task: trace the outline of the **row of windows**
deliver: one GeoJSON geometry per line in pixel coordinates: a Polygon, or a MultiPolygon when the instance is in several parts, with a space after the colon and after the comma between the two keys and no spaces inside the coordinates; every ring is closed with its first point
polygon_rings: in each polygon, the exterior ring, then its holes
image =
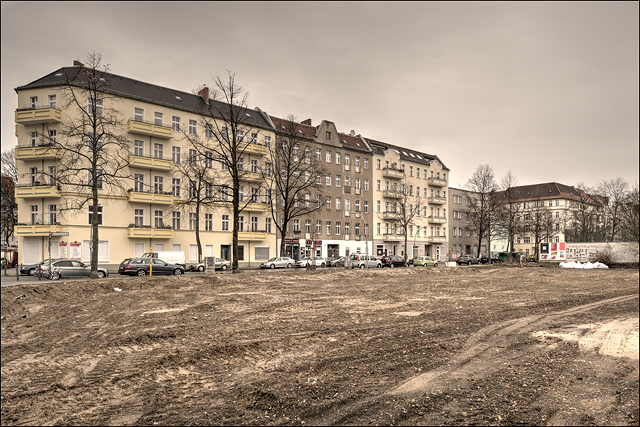
{"type": "MultiPolygon", "coordinates": [[[[415,191],[415,197],[425,197],[446,197],[446,190],[442,190],[442,196],[440,189],[430,189],[430,193],[428,193],[428,189],[424,186],[421,194],[421,187],[416,186],[415,191]]],[[[405,194],[406,188],[404,183],[399,185],[395,182],[385,181],[385,187],[384,191],[390,191],[396,193],[405,194]]],[[[408,187],[408,196],[414,196],[414,187],[411,183],[408,187]]],[[[381,180],[376,180],[376,191],[382,191],[381,186],[381,180]]]]}
{"type": "MultiPolygon", "coordinates": [[[[440,172],[429,171],[425,167],[422,170],[423,173],[422,178],[424,179],[433,178],[446,180],[446,173],[442,172],[442,178],[440,172]]],[[[391,164],[389,160],[385,160],[385,164],[384,169],[392,169],[396,170],[399,169],[408,172],[404,164],[401,164],[400,168],[398,168],[396,163],[392,163],[391,164]]],[[[409,165],[408,173],[409,177],[414,177],[414,166],[409,165]]],[[[381,170],[382,168],[381,159],[376,159],[376,169],[381,170]]],[[[415,177],[420,178],[421,176],[421,168],[416,166],[415,172],[416,170],[415,177]]]]}
{"type": "MultiPolygon", "coordinates": [[[[409,225],[408,236],[411,237],[446,237],[446,228],[438,226],[419,226],[409,225]]],[[[399,224],[393,223],[384,223],[384,233],[381,233],[382,229],[382,223],[376,223],[376,235],[404,235],[404,229],[399,224]]]]}
{"type": "MultiPolygon", "coordinates": [[[[330,221],[326,221],[325,224],[326,235],[329,236],[334,235],[338,236],[342,234],[346,235],[350,235],[351,229],[351,225],[348,221],[344,223],[344,229],[342,229],[342,222],[338,221],[334,222],[330,221]]],[[[364,235],[369,235],[369,229],[368,224],[364,224],[364,226],[361,230],[361,223],[354,223],[354,229],[355,235],[361,235],[361,231],[364,231],[364,235]]],[[[300,219],[293,219],[292,222],[293,228],[293,232],[297,233],[301,232],[300,227],[300,219]]],[[[318,236],[322,235],[322,221],[317,220],[315,226],[315,235],[318,236]]],[[[311,233],[311,220],[305,220],[305,233],[311,233]]]]}

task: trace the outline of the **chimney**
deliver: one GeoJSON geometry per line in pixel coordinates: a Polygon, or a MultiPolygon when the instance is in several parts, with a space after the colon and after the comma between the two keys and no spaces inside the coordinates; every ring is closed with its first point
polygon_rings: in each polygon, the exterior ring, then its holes
{"type": "Polygon", "coordinates": [[[74,60],[73,63],[74,66],[78,66],[82,67],[85,65],[80,62],[76,60],[74,60]]]}
{"type": "Polygon", "coordinates": [[[207,105],[209,104],[209,88],[205,86],[205,87],[198,92],[198,96],[199,94],[204,100],[207,105]]]}
{"type": "Polygon", "coordinates": [[[307,119],[301,122],[301,124],[306,125],[312,126],[312,121],[310,117],[309,119],[307,119]]]}

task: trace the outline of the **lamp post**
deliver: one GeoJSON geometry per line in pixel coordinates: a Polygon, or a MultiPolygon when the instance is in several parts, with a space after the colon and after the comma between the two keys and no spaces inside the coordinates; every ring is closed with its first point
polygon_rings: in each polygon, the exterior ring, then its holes
{"type": "MultiPolygon", "coordinates": [[[[366,264],[365,262],[366,268],[368,268],[368,237],[365,235],[365,245],[365,253],[367,260],[366,264]]],[[[355,214],[356,218],[362,218],[364,222],[365,229],[367,229],[367,225],[366,221],[359,211],[358,210],[355,214]]]]}

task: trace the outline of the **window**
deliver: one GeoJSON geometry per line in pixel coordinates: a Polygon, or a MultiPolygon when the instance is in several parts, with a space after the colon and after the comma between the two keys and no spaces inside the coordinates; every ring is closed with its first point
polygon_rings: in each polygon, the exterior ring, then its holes
{"type": "Polygon", "coordinates": [[[94,114],[94,108],[95,110],[95,115],[98,117],[103,117],[104,113],[103,99],[94,98],[88,97],[88,104],[87,111],[88,115],[93,116],[94,114]]]}
{"type": "Polygon", "coordinates": [[[322,221],[318,220],[316,222],[316,233],[317,235],[321,235],[321,233],[322,221]]]}
{"type": "Polygon", "coordinates": [[[361,157],[357,156],[355,158],[355,173],[360,172],[360,158],[361,157]]]}
{"type": "Polygon", "coordinates": [[[355,204],[355,210],[356,212],[360,212],[360,199],[356,199],[355,204]]]}
{"type": "Polygon", "coordinates": [[[367,214],[369,213],[369,203],[368,201],[364,201],[364,213],[367,214]]]}
{"type": "MultiPolygon", "coordinates": [[[[340,235],[341,224],[342,223],[337,221],[335,225],[335,233],[337,236],[340,235]]],[[[346,234],[346,230],[345,228],[345,232],[346,234]]]]}
{"type": "Polygon", "coordinates": [[[340,183],[341,179],[340,175],[336,175],[336,180],[335,178],[336,186],[336,187],[340,187],[340,183]]]}
{"type": "Polygon", "coordinates": [[[158,159],[162,159],[163,157],[163,144],[159,143],[154,143],[154,158],[158,159]]]}
{"type": "Polygon", "coordinates": [[[370,180],[366,179],[364,181],[364,191],[369,191],[369,181],[370,180]]]}
{"type": "Polygon", "coordinates": [[[181,118],[177,116],[172,116],[172,128],[174,132],[181,132],[181,118]]]}
{"type": "Polygon", "coordinates": [[[173,211],[172,214],[172,228],[175,230],[180,230],[181,228],[181,212],[177,211],[173,211]]]}
{"type": "Polygon", "coordinates": [[[135,209],[134,214],[134,224],[136,227],[140,227],[144,225],[144,209],[135,209]]]}
{"type": "Polygon", "coordinates": [[[340,197],[336,197],[336,210],[340,210],[341,208],[341,199],[340,197]]]}
{"type": "Polygon", "coordinates": [[[188,185],[188,197],[191,199],[193,199],[197,197],[198,195],[198,191],[197,186],[195,181],[189,180],[188,185]]]}
{"type": "Polygon", "coordinates": [[[345,155],[345,170],[350,170],[350,155],[346,154],[345,155]]]}
{"type": "Polygon", "coordinates": [[[369,169],[369,162],[367,158],[365,158],[364,161],[364,169],[367,170],[369,169]]]}
{"type": "Polygon", "coordinates": [[[264,136],[265,146],[270,149],[271,147],[271,136],[264,136]]]}
{"type": "Polygon", "coordinates": [[[304,160],[305,164],[310,164],[310,148],[307,146],[304,151],[304,160]]]}
{"type": "Polygon", "coordinates": [[[328,235],[328,236],[332,234],[331,231],[331,221],[326,221],[326,235],[328,235]]]}
{"type": "Polygon", "coordinates": [[[48,166],[47,169],[48,172],[47,173],[48,181],[49,185],[56,185],[56,166],[48,166]]]}
{"type": "Polygon", "coordinates": [[[341,156],[339,152],[336,152],[335,155],[336,164],[340,164],[341,160],[341,156]]]}
{"type": "Polygon", "coordinates": [[[144,156],[144,141],[140,140],[134,140],[134,155],[139,156],[144,156]]]}
{"type": "Polygon", "coordinates": [[[272,218],[267,217],[265,220],[265,229],[267,233],[271,233],[272,231],[272,218]]]}
{"type": "Polygon", "coordinates": [[[163,220],[163,216],[164,214],[162,210],[155,210],[154,213],[154,222],[155,228],[162,228],[164,227],[163,220]]]}
{"type": "Polygon", "coordinates": [[[331,186],[331,175],[332,174],[328,173],[326,175],[326,184],[327,186],[331,186]]]}
{"type": "Polygon", "coordinates": [[[31,96],[30,98],[29,107],[32,108],[32,109],[37,107],[38,97],[36,96],[31,96]]]}
{"type": "Polygon", "coordinates": [[[345,231],[344,229],[345,235],[349,235],[350,233],[350,224],[351,223],[347,222],[345,224],[345,231]]]}
{"type": "Polygon", "coordinates": [[[163,189],[163,177],[161,176],[154,176],[154,193],[157,194],[162,194],[164,190],[163,189]]]}
{"type": "Polygon", "coordinates": [[[349,212],[350,210],[350,200],[351,199],[347,198],[345,200],[345,211],[349,212]]]}
{"type": "Polygon", "coordinates": [[[134,173],[134,191],[139,192],[143,192],[144,190],[144,174],[140,174],[136,173],[135,175],[134,173]]]}
{"type": "Polygon", "coordinates": [[[205,123],[205,137],[208,138],[212,138],[214,137],[213,126],[211,123],[205,123]]]}
{"type": "Polygon", "coordinates": [[[197,164],[197,151],[194,149],[189,149],[188,153],[188,157],[187,161],[190,166],[196,166],[197,164]]]}
{"type": "Polygon", "coordinates": [[[381,168],[381,159],[376,159],[376,169],[380,170],[381,168]]]}
{"type": "Polygon", "coordinates": [[[196,136],[197,134],[197,121],[195,120],[191,120],[190,118],[189,123],[189,135],[193,135],[196,136]]]}
{"type": "Polygon", "coordinates": [[[244,194],[245,196],[244,186],[240,185],[242,186],[239,186],[239,200],[240,202],[244,202],[245,200],[244,194]]]}
{"type": "Polygon", "coordinates": [[[222,215],[222,231],[229,231],[229,215],[222,215]]]}
{"type": "Polygon", "coordinates": [[[205,230],[208,231],[213,231],[213,214],[209,213],[206,213],[205,216],[205,230]]]}
{"type": "Polygon", "coordinates": [[[134,121],[143,122],[144,120],[144,109],[135,107],[137,108],[134,108],[134,121]]]}
{"type": "Polygon", "coordinates": [[[154,112],[154,124],[156,125],[163,126],[163,113],[159,112],[154,112]]]}
{"type": "Polygon", "coordinates": [[[293,219],[293,232],[295,233],[299,233],[300,231],[300,220],[298,219],[293,219]]]}
{"type": "Polygon", "coordinates": [[[254,232],[258,231],[258,217],[256,216],[252,216],[250,220],[250,229],[253,233],[254,232]]]}
{"type": "Polygon", "coordinates": [[[181,197],[181,179],[179,178],[172,178],[172,192],[173,196],[178,198],[181,197]]]}
{"type": "Polygon", "coordinates": [[[57,102],[56,95],[48,95],[48,106],[51,108],[56,108],[57,104],[57,102]]]}
{"type": "Polygon", "coordinates": [[[412,177],[413,177],[413,166],[410,165],[409,168],[409,176],[412,177]]]}
{"type": "Polygon", "coordinates": [[[254,203],[258,203],[259,199],[259,194],[260,188],[251,187],[251,202],[254,203]]]}
{"type": "Polygon", "coordinates": [[[331,210],[331,198],[332,197],[328,196],[326,198],[326,208],[327,210],[331,210]]]}
{"type": "Polygon", "coordinates": [[[321,197],[320,195],[316,195],[316,203],[318,210],[321,206],[321,197]]]}
{"type": "Polygon", "coordinates": [[[173,163],[178,164],[182,163],[181,162],[181,147],[176,146],[172,146],[172,159],[173,163]]]}
{"type": "Polygon", "coordinates": [[[29,139],[30,145],[31,147],[35,147],[37,144],[38,131],[30,131],[29,134],[29,139]]]}
{"type": "MultiPolygon", "coordinates": [[[[97,210],[97,219],[98,225],[102,225],[103,223],[102,218],[103,220],[103,207],[98,205],[97,210]]],[[[93,220],[93,218],[94,206],[90,205],[88,207],[88,224],[91,225],[93,220]]]]}
{"type": "MultiPolygon", "coordinates": [[[[96,185],[97,189],[102,190],[103,188],[103,170],[101,169],[96,169],[96,176],[97,180],[96,181],[96,185]]],[[[89,170],[88,173],[88,186],[92,187],[93,185],[93,181],[92,177],[93,175],[91,170],[89,170]]]]}
{"type": "MultiPolygon", "coordinates": [[[[453,202],[457,204],[462,204],[462,196],[458,196],[454,195],[453,198],[453,202]]],[[[433,193],[433,190],[432,191],[433,193]]]]}
{"type": "Polygon", "coordinates": [[[326,139],[331,139],[331,133],[330,131],[326,131],[326,139]]]}
{"type": "Polygon", "coordinates": [[[189,230],[195,230],[196,228],[197,219],[196,217],[196,213],[191,213],[190,211],[189,216],[189,230]]]}
{"type": "Polygon", "coordinates": [[[87,148],[89,151],[93,151],[94,146],[95,146],[97,150],[101,150],[104,145],[105,137],[104,133],[96,140],[93,133],[89,132],[87,134],[87,148]]]}
{"type": "Polygon", "coordinates": [[[237,141],[239,142],[243,142],[244,140],[245,133],[244,130],[237,130],[237,141]]]}
{"type": "MultiPolygon", "coordinates": [[[[30,205],[30,225],[39,224],[40,220],[38,214],[38,205],[30,205]]],[[[91,224],[91,220],[89,220],[89,224],[91,224]]]]}
{"type": "Polygon", "coordinates": [[[381,212],[381,202],[382,201],[378,200],[376,202],[376,212],[379,213],[381,212]]]}
{"type": "Polygon", "coordinates": [[[329,163],[331,162],[331,152],[332,151],[328,150],[326,152],[326,162],[329,163]]]}
{"type": "Polygon", "coordinates": [[[253,173],[257,173],[259,172],[258,161],[256,160],[251,160],[250,163],[250,171],[253,173]]]}
{"type": "Polygon", "coordinates": [[[346,187],[350,187],[350,176],[345,176],[344,181],[344,186],[346,187]]]}
{"type": "Polygon", "coordinates": [[[53,225],[53,224],[57,224],[57,205],[55,204],[49,204],[48,207],[48,224],[53,225]]]}
{"type": "Polygon", "coordinates": [[[355,233],[356,235],[360,235],[360,223],[356,223],[355,228],[355,233]]]}
{"type": "Polygon", "coordinates": [[[322,173],[318,172],[316,174],[316,184],[320,185],[321,183],[321,174],[322,173]]]}
{"type": "Polygon", "coordinates": [[[305,219],[305,233],[311,234],[311,220],[307,219],[306,221],[305,219]]]}

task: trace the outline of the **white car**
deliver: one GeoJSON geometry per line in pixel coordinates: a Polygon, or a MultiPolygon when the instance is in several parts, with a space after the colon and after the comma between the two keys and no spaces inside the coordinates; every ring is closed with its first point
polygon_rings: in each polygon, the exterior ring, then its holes
{"type": "Polygon", "coordinates": [[[260,264],[260,268],[269,268],[273,269],[278,268],[290,268],[296,263],[293,259],[289,257],[275,257],[270,259],[266,262],[260,264]]]}
{"type": "Polygon", "coordinates": [[[380,260],[375,257],[376,256],[357,253],[350,255],[351,265],[352,268],[358,268],[362,269],[369,268],[382,268],[382,264],[380,260]]]}
{"type": "MultiPolygon", "coordinates": [[[[305,267],[313,262],[313,258],[302,258],[296,263],[296,267],[305,267]]],[[[316,257],[315,260],[315,264],[316,266],[325,267],[327,266],[326,259],[320,257],[316,257]]]]}

